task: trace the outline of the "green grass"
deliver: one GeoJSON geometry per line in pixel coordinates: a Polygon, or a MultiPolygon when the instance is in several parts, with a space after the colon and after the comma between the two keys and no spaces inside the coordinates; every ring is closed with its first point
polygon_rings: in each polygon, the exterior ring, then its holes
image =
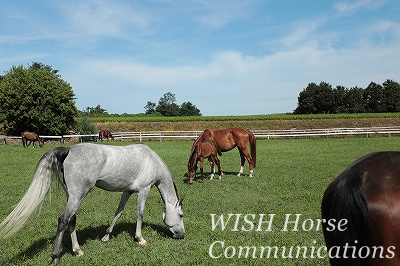
{"type": "MultiPolygon", "coordinates": [[[[320,204],[323,193],[329,183],[355,159],[370,152],[385,150],[400,150],[400,138],[391,138],[340,138],[284,140],[261,140],[257,142],[257,167],[252,178],[236,176],[239,166],[239,154],[236,149],[220,156],[221,165],[225,174],[221,180],[206,180],[189,185],[185,183],[187,163],[191,142],[152,142],[146,143],[165,160],[173,175],[180,195],[185,197],[184,206],[186,237],[182,240],[175,240],[168,237],[167,229],[162,220],[163,204],[157,189],[153,188],[146,204],[143,231],[144,238],[149,242],[148,246],[140,247],[134,239],[136,216],[136,195],[132,196],[109,242],[103,244],[100,240],[112,219],[119,201],[120,193],[107,192],[96,188],[87,196],[77,214],[78,237],[85,256],[77,257],[72,254],[69,235],[65,233],[61,261],[61,265],[259,265],[328,265],[328,259],[296,258],[292,259],[272,258],[252,258],[212,259],[209,255],[210,245],[216,241],[224,241],[228,253],[240,246],[307,246],[324,247],[322,231],[297,231],[281,232],[286,214],[302,214],[302,219],[320,219],[320,204]],[[222,231],[220,227],[212,231],[211,214],[226,215],[231,214],[255,214],[257,218],[259,214],[275,214],[271,231],[232,231],[234,223],[230,221],[228,230],[222,231]]],[[[65,194],[57,183],[53,181],[51,197],[47,197],[38,214],[34,214],[25,227],[10,239],[0,240],[0,265],[47,265],[51,262],[50,256],[57,225],[57,219],[65,205],[65,194]]],[[[18,145],[0,145],[0,221],[6,217],[25,192],[31,181],[38,161],[46,151],[57,146],[47,145],[41,149],[24,148],[18,145]]],[[[225,250],[217,244],[212,252],[217,255],[225,250]]],[[[204,169],[209,175],[209,165],[204,169]]],[[[247,163],[244,174],[248,174],[247,163]]],[[[122,146],[128,143],[115,143],[122,146]]],[[[240,225],[249,226],[241,221],[240,225]]]]}
{"type": "Polygon", "coordinates": [[[400,113],[371,113],[349,114],[309,114],[305,115],[291,114],[280,114],[258,115],[236,116],[189,116],[169,117],[145,115],[119,116],[112,116],[114,115],[107,116],[91,117],[90,122],[182,122],[205,121],[240,121],[263,120],[294,120],[317,119],[341,119],[364,118],[396,118],[400,117],[400,113]]]}

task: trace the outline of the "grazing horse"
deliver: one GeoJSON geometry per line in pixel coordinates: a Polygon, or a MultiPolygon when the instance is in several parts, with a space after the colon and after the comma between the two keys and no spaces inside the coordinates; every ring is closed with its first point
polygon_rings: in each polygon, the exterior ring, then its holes
{"type": "Polygon", "coordinates": [[[44,143],[43,142],[36,133],[25,131],[21,133],[22,141],[24,147],[28,147],[33,141],[33,148],[35,148],[35,141],[38,141],[40,147],[43,147],[44,143]],[[29,143],[26,142],[29,141],[29,143]]]}
{"type": "Polygon", "coordinates": [[[178,194],[171,174],[167,166],[157,154],[145,145],[141,144],[135,144],[127,146],[113,146],[85,143],[67,147],[58,147],[44,154],[37,166],[35,176],[28,190],[21,200],[10,214],[0,225],[0,237],[6,237],[10,236],[20,229],[43,199],[50,187],[52,176],[56,174],[67,195],[67,203],[64,211],[58,219],[58,226],[52,254],[52,264],[56,266],[60,257],[60,249],[64,232],[68,227],[71,233],[72,249],[76,255],[80,257],[84,254],[78,243],[75,226],[76,222],[76,213],[83,199],[94,186],[110,191],[122,191],[122,196],[114,218],[101,241],[107,241],[115,224],[121,215],[125,205],[132,193],[138,192],[138,215],[135,236],[138,240],[140,245],[147,245],[146,241],[141,234],[141,230],[145,204],[150,189],[154,184],[160,193],[164,204],[163,220],[173,234],[173,238],[182,239],[185,233],[183,219],[182,199],[178,199],[178,194]]]}
{"type": "Polygon", "coordinates": [[[102,130],[99,133],[99,140],[102,141],[103,141],[104,138],[107,138],[107,140],[111,139],[114,140],[114,138],[110,131],[106,131],[102,130]]]}
{"type": "Polygon", "coordinates": [[[219,180],[222,173],[220,165],[220,160],[218,159],[218,155],[222,155],[221,150],[217,143],[212,139],[206,139],[206,140],[197,144],[194,148],[189,158],[188,165],[189,183],[192,184],[194,179],[196,175],[197,166],[197,162],[200,161],[201,168],[200,169],[202,178],[203,174],[203,170],[204,158],[206,158],[210,161],[212,174],[211,174],[210,179],[213,179],[215,172],[215,163],[218,167],[219,180]]]}
{"type": "Polygon", "coordinates": [[[206,129],[197,139],[194,143],[191,150],[193,151],[194,147],[199,143],[211,138],[217,143],[223,153],[224,152],[229,151],[236,147],[238,147],[241,159],[241,166],[238,175],[239,177],[243,172],[244,164],[246,159],[248,160],[250,172],[249,176],[251,177],[253,173],[253,170],[256,166],[256,140],[253,134],[248,130],[240,128],[231,128],[233,129],[214,130],[210,129],[206,129]],[[250,142],[251,155],[249,154],[248,149],[248,143],[250,142]]]}
{"type": "Polygon", "coordinates": [[[341,230],[335,229],[324,222],[324,234],[331,265],[345,266],[350,265],[400,265],[400,221],[400,152],[379,152],[362,157],[353,163],[328,186],[324,194],[321,207],[322,217],[326,221],[335,219],[335,221],[343,220],[347,223],[341,230]]]}

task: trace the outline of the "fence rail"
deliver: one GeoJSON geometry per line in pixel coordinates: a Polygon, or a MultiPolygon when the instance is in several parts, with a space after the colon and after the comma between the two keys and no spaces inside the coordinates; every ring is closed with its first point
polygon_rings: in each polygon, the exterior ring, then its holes
{"type": "MultiPolygon", "coordinates": [[[[264,139],[295,138],[328,137],[350,136],[363,135],[367,137],[377,135],[387,136],[400,135],[400,126],[395,126],[393,127],[374,127],[352,128],[338,128],[316,129],[301,129],[279,130],[251,130],[257,139],[264,139]]],[[[165,139],[184,139],[195,140],[203,131],[149,131],[147,132],[116,132],[112,133],[115,140],[124,141],[122,140],[136,139],[140,141],[153,139],[161,141],[165,139]]],[[[40,135],[40,138],[47,140],[57,140],[64,142],[72,138],[78,139],[81,142],[87,139],[95,141],[98,141],[98,134],[86,134],[84,135],[72,135],[52,136],[40,135]]],[[[3,144],[7,144],[7,139],[21,139],[21,136],[0,136],[3,140],[3,144]]]]}

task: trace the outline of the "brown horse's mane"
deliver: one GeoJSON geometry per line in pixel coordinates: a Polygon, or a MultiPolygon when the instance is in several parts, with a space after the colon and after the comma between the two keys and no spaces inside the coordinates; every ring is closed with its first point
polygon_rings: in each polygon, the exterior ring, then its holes
{"type": "Polygon", "coordinates": [[[189,159],[189,164],[188,162],[189,166],[188,164],[189,168],[190,171],[191,169],[191,171],[195,169],[195,164],[196,164],[198,148],[199,148],[198,145],[195,145],[194,149],[192,149],[189,159]]]}

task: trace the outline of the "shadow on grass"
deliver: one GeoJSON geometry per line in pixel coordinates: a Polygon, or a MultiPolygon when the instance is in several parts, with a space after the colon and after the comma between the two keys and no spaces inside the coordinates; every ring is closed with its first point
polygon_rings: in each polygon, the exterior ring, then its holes
{"type": "MultiPolygon", "coordinates": [[[[211,172],[205,172],[207,171],[203,172],[203,174],[202,178],[200,173],[196,173],[196,178],[192,181],[196,182],[201,183],[205,180],[208,179],[210,179],[211,172]]],[[[232,172],[222,171],[222,178],[224,178],[224,176],[232,176],[237,177],[238,172],[232,172]]],[[[189,184],[189,178],[187,173],[186,173],[182,176],[184,176],[184,179],[181,180],[186,184],[189,184]]],[[[214,178],[214,179],[218,179],[218,172],[216,172],[214,178]]],[[[249,176],[249,175],[244,173],[240,176],[243,177],[249,176]]]]}
{"type": "MultiPolygon", "coordinates": [[[[9,260],[7,265],[17,265],[22,262],[30,260],[49,245],[53,246],[54,238],[43,238],[38,240],[33,243],[26,249],[15,256],[9,260]]],[[[101,241],[101,238],[105,235],[108,225],[102,225],[97,227],[88,227],[81,230],[77,229],[78,241],[82,247],[88,240],[96,240],[101,241]]],[[[114,237],[124,232],[128,232],[133,239],[135,237],[136,223],[119,223],[121,224],[116,224],[110,238],[114,237]]],[[[149,226],[161,236],[165,238],[172,238],[172,234],[166,226],[157,224],[149,224],[143,221],[142,229],[149,226]]],[[[68,228],[64,234],[61,253],[60,255],[61,257],[66,254],[70,254],[74,255],[72,248],[72,244],[68,228]]],[[[48,254],[49,262],[51,261],[51,254],[48,254]]]]}

